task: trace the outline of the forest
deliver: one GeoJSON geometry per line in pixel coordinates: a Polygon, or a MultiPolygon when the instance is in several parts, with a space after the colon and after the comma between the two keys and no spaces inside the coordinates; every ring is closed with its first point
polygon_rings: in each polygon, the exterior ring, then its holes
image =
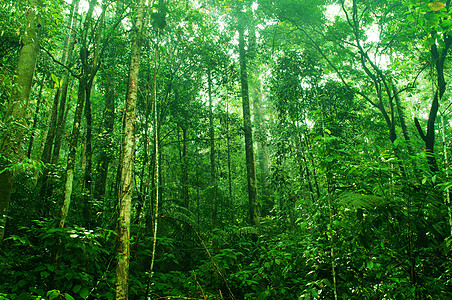
{"type": "Polygon", "coordinates": [[[452,102],[448,83],[452,76],[452,1],[373,0],[0,0],[0,300],[49,299],[194,299],[257,300],[302,299],[452,299],[452,172],[451,168],[452,102]]]}

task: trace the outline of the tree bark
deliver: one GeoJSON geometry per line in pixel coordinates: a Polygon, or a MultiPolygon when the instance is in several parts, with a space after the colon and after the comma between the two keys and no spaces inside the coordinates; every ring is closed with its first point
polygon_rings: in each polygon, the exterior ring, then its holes
{"type": "Polygon", "coordinates": [[[130,248],[130,221],[133,179],[133,162],[135,139],[136,105],[138,85],[139,66],[142,38],[143,25],[145,21],[145,4],[144,0],[138,0],[137,5],[137,17],[135,25],[133,29],[131,60],[130,64],[128,90],[124,115],[121,162],[121,172],[118,203],[119,213],[119,220],[117,229],[118,243],[116,277],[116,300],[128,299],[129,264],[130,248]]]}
{"type": "Polygon", "coordinates": [[[4,235],[10,200],[15,174],[12,170],[8,168],[21,161],[25,155],[25,142],[28,131],[29,111],[28,113],[29,97],[31,91],[35,67],[37,59],[39,47],[39,36],[37,26],[38,11],[35,3],[31,0],[31,5],[26,13],[27,23],[23,38],[23,46],[20,51],[14,82],[15,87],[9,101],[5,119],[5,130],[2,134],[2,138],[0,148],[0,152],[3,156],[0,162],[0,167],[3,171],[0,175],[0,243],[2,242],[4,235]]]}
{"type": "Polygon", "coordinates": [[[239,44],[239,56],[241,76],[240,75],[241,85],[242,104],[244,125],[245,145],[246,158],[249,204],[249,220],[252,225],[259,225],[259,210],[257,198],[257,185],[254,156],[252,130],[249,97],[247,70],[247,61],[245,48],[244,31],[244,21],[242,17],[238,22],[239,44]]]}

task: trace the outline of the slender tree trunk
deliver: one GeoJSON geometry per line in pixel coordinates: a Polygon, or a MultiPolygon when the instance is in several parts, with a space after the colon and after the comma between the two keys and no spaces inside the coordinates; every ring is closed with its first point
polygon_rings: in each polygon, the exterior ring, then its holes
{"type": "Polygon", "coordinates": [[[59,98],[60,96],[60,87],[58,86],[54,96],[54,98],[51,112],[49,128],[47,135],[45,144],[43,152],[41,156],[41,158],[42,162],[46,163],[50,163],[51,161],[52,152],[52,148],[55,136],[55,131],[57,120],[59,98]]]}
{"type": "Polygon", "coordinates": [[[95,192],[95,196],[98,200],[105,196],[106,191],[108,172],[111,159],[110,148],[112,145],[112,136],[114,124],[115,117],[114,112],[114,91],[113,86],[110,82],[112,78],[110,76],[107,80],[107,84],[105,94],[104,96],[105,100],[105,106],[103,118],[104,120],[103,125],[100,160],[98,167],[98,179],[95,186],[96,188],[95,192]]]}
{"type": "Polygon", "coordinates": [[[247,177],[249,201],[249,211],[250,223],[253,225],[259,225],[259,210],[257,196],[257,184],[255,166],[253,144],[252,130],[249,97],[246,56],[243,19],[239,21],[238,27],[239,37],[239,56],[241,76],[241,85],[242,103],[244,124],[245,146],[246,155],[247,177]]]}
{"type": "MultiPolygon", "coordinates": [[[[59,107],[58,118],[56,127],[55,136],[54,146],[51,163],[55,165],[58,163],[59,156],[65,124],[65,109],[66,105],[67,93],[69,85],[70,77],[69,71],[66,70],[64,75],[63,82],[61,88],[61,94],[59,102],[59,107]]],[[[68,27],[69,35],[67,51],[64,62],[65,62],[66,66],[70,66],[72,61],[72,56],[74,49],[76,38],[75,22],[78,14],[79,0],[73,0],[71,7],[70,17],[68,27]]]]}
{"type": "Polygon", "coordinates": [[[94,78],[97,73],[99,58],[99,48],[101,43],[102,29],[105,17],[107,4],[104,1],[102,8],[102,12],[97,24],[96,37],[94,45],[94,52],[92,64],[86,69],[90,70],[89,77],[86,88],[85,107],[86,131],[86,142],[84,182],[85,195],[83,205],[83,212],[85,221],[88,226],[92,224],[90,200],[92,196],[92,159],[93,155],[92,138],[92,121],[91,98],[92,87],[94,82],[94,78]]]}
{"type": "Polygon", "coordinates": [[[231,214],[230,216],[230,220],[235,220],[234,210],[232,206],[233,201],[232,190],[232,180],[231,159],[231,150],[230,141],[229,120],[229,104],[227,101],[226,114],[226,129],[227,149],[227,158],[228,178],[228,184],[229,200],[228,205],[229,203],[229,210],[231,214]]]}
{"type": "Polygon", "coordinates": [[[76,152],[80,131],[84,102],[85,104],[86,91],[90,77],[89,67],[87,62],[88,48],[88,33],[92,20],[92,16],[97,0],[91,0],[89,3],[89,7],[84,24],[80,52],[80,57],[82,65],[82,73],[79,79],[78,96],[72,131],[67,163],[66,178],[64,192],[63,204],[61,207],[59,214],[59,222],[58,227],[63,228],[67,217],[71,199],[76,158],[76,152]]]}
{"type": "Polygon", "coordinates": [[[32,151],[35,137],[36,133],[36,126],[37,128],[39,114],[42,102],[42,91],[44,84],[45,80],[47,76],[44,75],[42,78],[37,98],[36,111],[35,109],[34,115],[31,132],[30,134],[28,150],[27,157],[31,158],[32,151]]]}
{"type": "Polygon", "coordinates": [[[152,94],[154,111],[153,117],[154,137],[154,154],[155,152],[154,160],[155,172],[153,182],[155,189],[154,193],[155,203],[154,210],[153,239],[151,259],[151,262],[149,270],[149,279],[146,290],[145,297],[148,298],[151,281],[154,273],[154,266],[157,241],[158,218],[159,208],[161,196],[161,192],[159,188],[161,185],[162,176],[160,176],[161,172],[160,159],[161,156],[159,138],[159,133],[160,125],[158,121],[157,91],[157,76],[160,64],[160,59],[158,50],[159,46],[159,30],[157,27],[157,41],[155,47],[154,67],[153,86],[153,90],[152,94]]]}
{"type": "Polygon", "coordinates": [[[56,92],[55,91],[54,99],[50,115],[50,119],[47,132],[46,139],[43,151],[41,157],[41,161],[46,164],[45,168],[42,175],[38,181],[38,186],[40,186],[40,196],[45,202],[43,206],[43,212],[46,213],[49,211],[49,203],[48,199],[51,193],[51,189],[49,187],[49,179],[51,173],[54,168],[48,164],[51,162],[52,148],[54,140],[58,109],[58,100],[60,96],[60,89],[59,86],[56,92]]]}
{"type": "Polygon", "coordinates": [[[187,146],[187,132],[188,130],[185,124],[182,128],[183,139],[182,142],[182,182],[183,186],[182,191],[183,204],[187,209],[189,206],[189,191],[188,184],[189,186],[188,177],[188,167],[187,146]]]}
{"type": "Polygon", "coordinates": [[[209,110],[209,129],[210,151],[210,168],[212,195],[211,193],[212,200],[212,229],[218,228],[218,214],[217,191],[216,181],[215,158],[215,143],[214,120],[213,112],[212,91],[212,81],[211,70],[209,69],[207,70],[208,80],[208,88],[209,110]]]}
{"type": "Polygon", "coordinates": [[[87,82],[85,76],[79,79],[78,97],[72,131],[69,151],[67,163],[66,177],[64,193],[64,197],[63,204],[60,210],[59,217],[59,226],[60,228],[64,227],[68,212],[72,193],[73,181],[75,169],[76,157],[76,151],[79,137],[80,133],[80,126],[82,118],[83,107],[85,100],[86,93],[85,90],[87,82]]]}
{"type": "Polygon", "coordinates": [[[92,195],[92,158],[93,154],[92,143],[92,123],[91,100],[91,95],[92,81],[89,81],[86,88],[85,107],[86,131],[85,159],[84,185],[85,196],[83,202],[83,212],[85,223],[90,224],[90,219],[91,212],[90,205],[89,201],[92,195]]]}
{"type": "MultiPolygon", "coordinates": [[[[60,82],[58,82],[58,89],[54,99],[54,101],[51,112],[50,123],[49,121],[45,145],[40,159],[45,163],[52,163],[46,166],[41,177],[40,175],[38,186],[40,186],[40,197],[43,199],[48,199],[52,192],[51,172],[54,172],[54,164],[58,162],[58,159],[61,142],[61,136],[63,132],[63,123],[65,108],[65,102],[67,93],[69,77],[69,72],[65,71],[62,85],[59,86],[60,82]],[[52,147],[54,151],[52,152],[52,147]]],[[[62,61],[68,66],[72,57],[74,47],[75,35],[75,30],[72,30],[74,20],[79,0],[74,0],[71,6],[71,15],[68,22],[69,32],[63,53],[62,61]]],[[[39,208],[42,212],[45,217],[50,210],[50,205],[48,200],[39,208]]]]}
{"type": "Polygon", "coordinates": [[[37,25],[38,11],[35,2],[31,0],[31,4],[26,13],[27,22],[22,40],[23,45],[20,51],[16,74],[14,78],[14,89],[8,104],[5,120],[5,130],[2,134],[2,138],[0,147],[0,151],[3,155],[0,163],[0,167],[3,171],[0,175],[0,243],[2,242],[4,235],[10,200],[15,175],[13,171],[6,169],[10,166],[19,163],[26,155],[25,142],[28,130],[29,111],[28,113],[29,97],[31,91],[35,67],[37,59],[39,47],[39,36],[37,30],[37,25]]]}
{"type": "Polygon", "coordinates": [[[116,300],[128,299],[129,271],[130,243],[130,221],[133,179],[133,161],[135,141],[136,104],[137,96],[140,54],[141,50],[143,25],[145,21],[145,0],[139,0],[136,2],[137,8],[137,18],[133,31],[129,77],[128,89],[124,116],[121,160],[121,172],[118,204],[119,214],[117,231],[118,239],[116,278],[116,300]]]}
{"type": "Polygon", "coordinates": [[[269,154],[267,135],[265,125],[265,121],[262,115],[263,114],[262,109],[263,104],[262,101],[262,94],[260,90],[260,83],[259,81],[257,89],[254,89],[253,96],[253,109],[256,127],[255,135],[257,144],[257,155],[259,166],[259,183],[259,187],[258,192],[261,198],[261,203],[265,206],[267,211],[271,210],[271,205],[270,201],[271,191],[269,188],[269,184],[267,179],[270,173],[269,154]]]}

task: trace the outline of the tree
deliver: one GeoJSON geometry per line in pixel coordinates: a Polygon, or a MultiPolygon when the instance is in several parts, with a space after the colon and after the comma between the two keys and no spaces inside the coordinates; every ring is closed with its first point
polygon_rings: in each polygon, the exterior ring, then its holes
{"type": "Polygon", "coordinates": [[[251,118],[249,96],[248,78],[247,69],[247,58],[245,48],[245,39],[244,34],[247,22],[246,15],[242,12],[240,12],[237,25],[239,36],[239,51],[241,91],[245,141],[246,160],[247,174],[248,190],[249,204],[249,211],[250,223],[255,226],[259,225],[259,210],[257,194],[257,184],[254,154],[251,118]]]}
{"type": "Polygon", "coordinates": [[[0,151],[2,155],[1,159],[0,190],[0,244],[4,236],[9,204],[16,170],[15,169],[25,156],[25,139],[27,135],[28,121],[30,115],[28,109],[30,92],[32,87],[33,77],[39,49],[38,14],[38,4],[34,1],[32,1],[26,12],[26,21],[24,34],[22,39],[23,43],[20,53],[14,80],[14,90],[8,102],[8,108],[5,116],[6,130],[2,133],[0,151]]]}
{"type": "Polygon", "coordinates": [[[146,20],[145,0],[139,0],[135,3],[137,12],[135,23],[132,32],[132,44],[127,97],[124,115],[121,160],[121,168],[120,183],[118,199],[118,208],[119,214],[117,231],[118,237],[117,265],[116,270],[116,299],[128,299],[129,271],[130,243],[130,234],[131,202],[133,186],[133,165],[135,138],[136,104],[137,97],[139,68],[141,48],[146,20]]]}

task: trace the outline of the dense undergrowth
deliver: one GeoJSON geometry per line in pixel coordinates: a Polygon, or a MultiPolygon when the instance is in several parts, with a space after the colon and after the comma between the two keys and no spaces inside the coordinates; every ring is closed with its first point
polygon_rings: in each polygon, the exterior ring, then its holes
{"type": "MultiPolygon", "coordinates": [[[[315,207],[309,216],[301,206],[298,211],[304,216],[289,224],[286,217],[266,217],[259,228],[236,226],[201,234],[197,233],[198,228],[185,220],[162,217],[156,253],[156,264],[153,275],[149,274],[153,236],[138,224],[134,228],[130,274],[130,299],[176,299],[181,296],[185,299],[334,299],[333,258],[336,277],[338,299],[445,299],[452,296],[452,279],[448,240],[444,241],[443,222],[445,214],[442,210],[441,199],[431,199],[423,212],[418,202],[416,213],[428,214],[432,219],[427,222],[414,222],[415,212],[410,216],[402,199],[384,200],[378,197],[366,197],[348,193],[336,198],[332,231],[329,227],[329,215],[322,206],[315,207]]],[[[5,239],[1,254],[0,299],[114,299],[115,249],[115,232],[101,227],[91,229],[75,226],[57,230],[49,219],[18,227],[5,239]]]]}

